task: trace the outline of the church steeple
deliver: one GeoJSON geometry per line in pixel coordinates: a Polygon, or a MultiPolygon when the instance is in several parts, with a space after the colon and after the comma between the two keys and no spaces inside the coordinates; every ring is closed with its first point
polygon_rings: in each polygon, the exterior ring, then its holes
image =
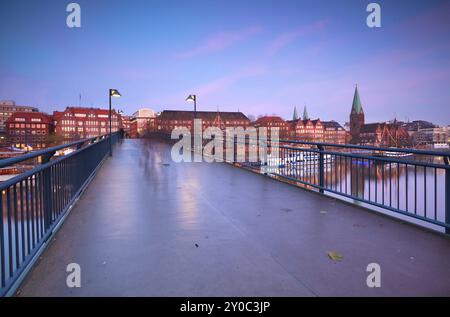
{"type": "Polygon", "coordinates": [[[360,98],[357,85],[356,86],[352,105],[352,109],[350,115],[350,127],[351,143],[355,144],[359,144],[360,140],[360,132],[365,123],[365,117],[360,98]]]}
{"type": "Polygon", "coordinates": [[[298,120],[298,117],[297,110],[296,106],[294,106],[293,119],[294,120],[298,120]]]}
{"type": "Polygon", "coordinates": [[[305,120],[308,120],[309,118],[309,117],[306,106],[305,104],[303,114],[303,118],[301,119],[305,120]]]}
{"type": "Polygon", "coordinates": [[[361,102],[359,94],[357,85],[356,84],[354,95],[352,106],[352,110],[351,113],[353,114],[357,114],[364,113],[361,102]]]}

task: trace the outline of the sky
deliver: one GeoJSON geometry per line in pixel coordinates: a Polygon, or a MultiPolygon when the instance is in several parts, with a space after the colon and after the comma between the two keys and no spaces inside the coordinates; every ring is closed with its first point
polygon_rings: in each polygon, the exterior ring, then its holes
{"type": "Polygon", "coordinates": [[[113,100],[113,106],[130,115],[139,108],[190,110],[193,106],[184,100],[190,94],[197,94],[197,110],[241,111],[248,115],[276,114],[290,120],[295,105],[301,114],[306,104],[310,117],[325,120],[335,120],[343,124],[348,121],[354,90],[357,83],[367,122],[424,119],[443,125],[450,124],[450,1],[377,0],[381,7],[381,28],[369,28],[366,23],[368,1],[358,0],[160,0],[133,1],[119,0],[78,0],[81,10],[81,28],[69,28],[66,24],[68,0],[0,0],[0,99],[15,100],[16,104],[37,106],[47,113],[81,104],[90,107],[108,107],[108,88],[116,88],[123,94],[122,98],[113,100]]]}

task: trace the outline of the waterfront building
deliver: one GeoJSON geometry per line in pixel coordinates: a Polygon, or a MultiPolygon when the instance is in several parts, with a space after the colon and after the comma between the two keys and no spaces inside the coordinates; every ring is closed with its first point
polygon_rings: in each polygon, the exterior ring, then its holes
{"type": "Polygon", "coordinates": [[[52,121],[49,115],[41,112],[35,112],[26,111],[22,112],[14,112],[6,121],[5,125],[10,146],[17,148],[31,150],[37,148],[45,148],[49,141],[49,136],[53,129],[52,121]]]}
{"type": "MultiPolygon", "coordinates": [[[[53,118],[55,129],[55,133],[62,136],[65,140],[73,140],[93,137],[109,133],[109,110],[107,109],[76,107],[67,107],[64,111],[60,112],[58,111],[54,111],[53,118]]],[[[112,113],[112,132],[115,132],[119,130],[121,126],[121,116],[113,108],[112,113]]]]}
{"type": "Polygon", "coordinates": [[[240,127],[247,128],[250,124],[250,120],[241,112],[203,111],[191,111],[169,110],[163,110],[157,119],[157,131],[162,133],[169,134],[177,127],[185,127],[192,131],[193,131],[193,119],[202,119],[202,131],[209,127],[218,127],[222,130],[233,127],[240,127]]]}

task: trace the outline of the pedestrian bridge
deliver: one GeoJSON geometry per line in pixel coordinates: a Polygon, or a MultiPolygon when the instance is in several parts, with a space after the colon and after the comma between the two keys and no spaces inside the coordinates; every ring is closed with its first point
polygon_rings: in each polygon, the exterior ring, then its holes
{"type": "Polygon", "coordinates": [[[116,144],[113,157],[107,158],[88,187],[18,289],[16,295],[25,296],[330,296],[353,295],[371,296],[424,295],[429,296],[450,295],[450,240],[444,235],[326,196],[283,183],[224,163],[173,163],[170,156],[170,146],[158,140],[126,139],[116,144]],[[66,284],[68,263],[78,263],[81,268],[81,288],[68,288],[66,284]],[[381,266],[381,288],[368,288],[366,281],[369,273],[365,270],[371,262],[381,266]],[[343,257],[339,261],[333,260],[328,252],[335,252],[343,257]]]}

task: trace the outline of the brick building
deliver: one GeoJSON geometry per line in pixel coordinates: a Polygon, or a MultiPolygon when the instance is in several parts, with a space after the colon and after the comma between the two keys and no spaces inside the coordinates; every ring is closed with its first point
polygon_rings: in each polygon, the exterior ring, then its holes
{"type": "Polygon", "coordinates": [[[323,129],[324,127],[323,136],[323,142],[327,143],[340,144],[346,144],[348,139],[348,133],[338,122],[334,121],[322,121],[323,129]]]}
{"type": "Polygon", "coordinates": [[[5,101],[0,101],[0,133],[2,132],[6,132],[6,129],[5,124],[7,119],[15,112],[38,112],[38,110],[36,107],[26,106],[20,106],[16,105],[14,101],[11,101],[7,100],[5,101]]]}
{"type": "Polygon", "coordinates": [[[356,86],[353,100],[349,123],[350,127],[351,143],[356,144],[383,147],[401,147],[410,146],[410,136],[405,128],[399,122],[395,121],[387,124],[386,122],[365,124],[365,118],[357,87],[356,86]]]}
{"type": "Polygon", "coordinates": [[[270,137],[270,129],[273,128],[278,128],[279,138],[281,139],[285,139],[289,138],[290,132],[290,127],[289,123],[278,116],[264,116],[259,118],[254,122],[251,124],[256,128],[264,127],[267,128],[268,137],[270,137]]]}
{"type": "MultiPolygon", "coordinates": [[[[230,127],[242,127],[246,128],[250,125],[250,121],[242,112],[224,112],[198,111],[194,114],[196,119],[202,119],[202,131],[211,126],[218,127],[223,130],[230,127]]],[[[156,131],[161,132],[169,135],[175,127],[185,127],[192,131],[193,131],[194,112],[192,111],[164,110],[159,116],[156,121],[156,131]]]]}
{"type": "Polygon", "coordinates": [[[410,137],[406,129],[405,129],[395,122],[391,123],[376,123],[366,124],[361,127],[359,137],[360,144],[363,145],[381,147],[401,147],[410,145],[410,137]]]}
{"type": "Polygon", "coordinates": [[[323,142],[324,138],[324,127],[320,119],[313,120],[309,119],[299,119],[297,120],[293,120],[289,121],[290,127],[290,139],[297,140],[307,142],[323,142]]]}
{"type": "Polygon", "coordinates": [[[351,143],[356,144],[360,143],[360,131],[362,127],[365,123],[365,117],[360,98],[357,86],[355,89],[349,123],[350,127],[351,143]]]}
{"type": "Polygon", "coordinates": [[[7,119],[5,124],[8,137],[11,146],[19,148],[31,150],[35,148],[45,148],[49,142],[49,136],[53,129],[53,125],[50,116],[41,112],[28,112],[15,112],[7,119]]]}
{"type": "Polygon", "coordinates": [[[131,121],[132,117],[131,116],[121,115],[121,120],[122,124],[121,125],[121,130],[122,128],[125,136],[129,136],[130,134],[131,125],[131,121]]]}
{"type": "MultiPolygon", "coordinates": [[[[53,117],[55,129],[55,133],[62,136],[65,140],[73,140],[93,137],[109,133],[109,110],[96,108],[71,107],[67,107],[63,112],[56,111],[53,113],[53,117]]],[[[121,115],[114,110],[112,110],[112,132],[117,132],[121,127],[121,115]]]]}

